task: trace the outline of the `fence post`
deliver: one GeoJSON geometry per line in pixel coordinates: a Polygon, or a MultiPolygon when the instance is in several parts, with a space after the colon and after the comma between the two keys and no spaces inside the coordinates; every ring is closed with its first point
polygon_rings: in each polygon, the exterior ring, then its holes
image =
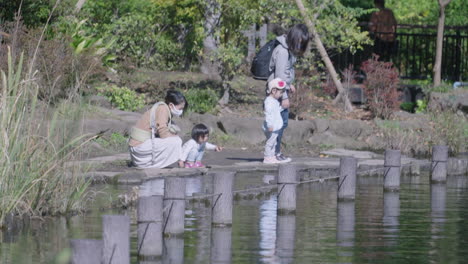
{"type": "Polygon", "coordinates": [[[164,212],[164,218],[163,233],[168,236],[177,235],[183,234],[184,230],[185,212],[185,179],[182,177],[165,177],[164,194],[164,200],[163,204],[164,212]]]}
{"type": "Polygon", "coordinates": [[[137,210],[138,218],[138,223],[137,232],[138,236],[137,251],[138,255],[151,257],[154,256],[162,256],[162,249],[163,207],[163,196],[158,196],[140,197],[137,210]]]}
{"type": "Polygon", "coordinates": [[[116,264],[130,264],[130,219],[128,216],[120,215],[105,215],[102,217],[103,221],[103,263],[116,264]]]}
{"type": "Polygon", "coordinates": [[[356,158],[352,157],[340,157],[340,172],[338,190],[338,200],[355,200],[356,182],[356,178],[357,162],[356,158]]]}
{"type": "Polygon", "coordinates": [[[103,240],[83,239],[71,239],[70,244],[72,251],[71,260],[71,264],[101,264],[103,249],[103,240]]]}
{"type": "Polygon", "coordinates": [[[385,151],[384,166],[385,170],[384,171],[384,190],[391,191],[398,191],[400,187],[401,164],[401,154],[400,150],[394,150],[388,149],[385,151]]]}
{"type": "Polygon", "coordinates": [[[278,206],[277,208],[278,214],[286,214],[295,213],[296,207],[296,200],[297,170],[295,165],[291,164],[280,164],[279,168],[277,185],[278,183],[278,206]]]}
{"type": "Polygon", "coordinates": [[[233,188],[235,172],[230,172],[224,171],[215,173],[213,181],[214,187],[214,195],[212,199],[212,206],[213,210],[212,215],[212,224],[216,226],[232,226],[232,218],[233,196],[233,188]]]}
{"type": "Polygon", "coordinates": [[[432,155],[431,176],[431,181],[434,182],[445,182],[446,180],[447,174],[448,146],[439,145],[437,145],[432,147],[432,155]]]}

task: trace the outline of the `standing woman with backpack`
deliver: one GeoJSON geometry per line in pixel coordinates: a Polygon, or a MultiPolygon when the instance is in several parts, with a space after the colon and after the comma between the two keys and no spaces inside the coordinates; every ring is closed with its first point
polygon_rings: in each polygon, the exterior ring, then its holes
{"type": "Polygon", "coordinates": [[[276,39],[279,43],[273,51],[269,66],[269,69],[271,73],[268,79],[267,83],[276,78],[280,78],[286,82],[286,89],[282,97],[279,99],[282,109],[281,115],[283,120],[283,125],[278,134],[276,147],[275,151],[277,159],[280,161],[287,162],[292,160],[281,153],[281,142],[284,131],[288,124],[290,101],[288,95],[290,93],[294,93],[296,90],[293,84],[295,77],[294,65],[296,61],[296,57],[304,54],[307,48],[309,40],[309,33],[305,24],[295,24],[286,35],[278,36],[276,39]]]}

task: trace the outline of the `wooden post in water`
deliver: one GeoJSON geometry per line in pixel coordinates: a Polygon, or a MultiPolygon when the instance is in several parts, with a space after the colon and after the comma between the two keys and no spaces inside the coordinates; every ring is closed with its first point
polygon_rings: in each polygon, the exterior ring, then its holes
{"type": "Polygon", "coordinates": [[[162,239],[163,217],[163,196],[157,195],[159,196],[140,197],[137,210],[138,218],[137,235],[138,233],[137,253],[139,256],[148,257],[162,256],[162,239]]]}
{"type": "Polygon", "coordinates": [[[276,242],[276,248],[277,256],[281,259],[279,263],[292,263],[294,260],[295,238],[296,224],[296,216],[293,214],[286,215],[277,215],[277,223],[276,228],[277,226],[276,235],[277,235],[276,242]]]}
{"type": "Polygon", "coordinates": [[[356,158],[352,157],[340,157],[340,172],[338,190],[338,200],[355,200],[356,182],[356,178],[357,162],[356,158]]]}
{"type": "Polygon", "coordinates": [[[432,155],[431,176],[431,181],[434,182],[445,182],[447,177],[447,169],[448,151],[448,147],[446,146],[441,145],[437,145],[432,147],[432,155]]]}
{"type": "Polygon", "coordinates": [[[400,188],[401,163],[401,154],[400,150],[387,149],[385,152],[384,165],[384,190],[389,191],[398,191],[400,188]]]}
{"type": "Polygon", "coordinates": [[[277,208],[278,214],[286,214],[295,213],[296,207],[296,198],[297,172],[296,166],[292,164],[279,164],[278,181],[277,180],[278,187],[278,206],[277,208]]]}
{"type": "Polygon", "coordinates": [[[71,264],[101,264],[102,259],[103,247],[103,240],[83,239],[70,239],[70,244],[72,252],[71,259],[71,264]]]}
{"type": "Polygon", "coordinates": [[[233,188],[235,172],[224,171],[215,173],[213,181],[214,187],[214,195],[212,199],[212,206],[213,210],[212,215],[212,224],[215,226],[232,226],[232,218],[233,196],[233,188]]]}
{"type": "Polygon", "coordinates": [[[232,237],[232,228],[228,227],[221,227],[213,226],[211,230],[211,264],[224,264],[231,263],[232,237]]]}
{"type": "Polygon", "coordinates": [[[103,263],[116,264],[130,264],[130,219],[128,216],[120,215],[104,215],[102,219],[103,219],[103,263]]]}
{"type": "Polygon", "coordinates": [[[182,177],[165,177],[164,198],[163,206],[164,210],[164,220],[163,231],[164,235],[168,236],[179,235],[184,233],[185,210],[185,179],[182,177]]]}

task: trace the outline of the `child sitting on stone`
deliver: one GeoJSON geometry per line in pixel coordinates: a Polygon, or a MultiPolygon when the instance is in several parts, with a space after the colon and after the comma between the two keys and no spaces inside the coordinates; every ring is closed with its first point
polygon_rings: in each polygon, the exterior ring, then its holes
{"type": "Polygon", "coordinates": [[[218,152],[223,150],[223,148],[212,144],[208,142],[209,136],[209,129],[203,124],[198,124],[193,127],[191,134],[192,139],[183,144],[181,157],[179,161],[179,167],[191,168],[206,167],[201,163],[205,150],[214,150],[218,152]]]}
{"type": "Polygon", "coordinates": [[[282,96],[286,86],[286,82],[279,78],[277,78],[272,80],[268,83],[268,87],[267,91],[268,95],[264,101],[264,106],[265,120],[263,124],[263,128],[267,140],[266,140],[263,163],[270,164],[283,163],[291,161],[290,159],[280,160],[275,156],[275,150],[277,142],[278,132],[283,126],[283,120],[281,114],[282,108],[278,100],[282,96]]]}

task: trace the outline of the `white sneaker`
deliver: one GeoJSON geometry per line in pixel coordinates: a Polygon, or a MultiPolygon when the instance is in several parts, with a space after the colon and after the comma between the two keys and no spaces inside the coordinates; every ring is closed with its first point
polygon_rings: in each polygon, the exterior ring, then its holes
{"type": "Polygon", "coordinates": [[[277,164],[282,162],[280,161],[275,157],[277,156],[273,156],[269,157],[264,157],[263,163],[266,164],[277,164]]]}
{"type": "Polygon", "coordinates": [[[280,161],[280,163],[287,163],[292,161],[292,159],[288,157],[287,157],[280,153],[281,154],[276,155],[276,159],[280,161]]]}

